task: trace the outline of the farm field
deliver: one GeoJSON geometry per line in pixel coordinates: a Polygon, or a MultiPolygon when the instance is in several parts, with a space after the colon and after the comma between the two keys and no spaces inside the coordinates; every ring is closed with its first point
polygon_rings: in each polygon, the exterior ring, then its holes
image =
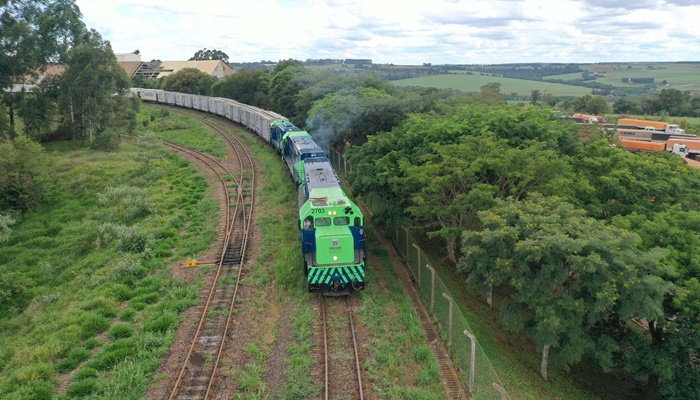
{"type": "Polygon", "coordinates": [[[522,95],[530,95],[532,90],[539,90],[557,96],[581,96],[592,93],[590,88],[553,83],[499,77],[495,76],[470,75],[462,74],[456,74],[454,75],[438,75],[392,81],[392,83],[398,86],[417,86],[458,89],[467,92],[478,92],[482,86],[490,82],[500,82],[502,85],[501,92],[506,94],[515,93],[522,95]]]}
{"type": "MultiPolygon", "coordinates": [[[[635,85],[622,82],[622,78],[655,78],[655,83],[659,84],[666,79],[668,85],[660,86],[660,89],[665,88],[671,88],[683,91],[687,90],[692,91],[700,91],[700,63],[602,63],[598,64],[589,64],[581,65],[582,68],[594,73],[603,75],[603,77],[599,77],[594,81],[620,87],[635,85]]],[[[554,79],[573,80],[582,78],[582,73],[569,73],[571,74],[552,75],[543,77],[543,79],[554,79]]],[[[636,84],[640,86],[643,84],[636,84]]]]}

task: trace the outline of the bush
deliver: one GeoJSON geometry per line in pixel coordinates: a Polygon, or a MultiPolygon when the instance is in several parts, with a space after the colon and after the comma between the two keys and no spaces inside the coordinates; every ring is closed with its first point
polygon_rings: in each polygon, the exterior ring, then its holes
{"type": "MultiPolygon", "coordinates": [[[[145,277],[148,271],[141,263],[141,261],[134,257],[123,257],[117,261],[111,274],[111,279],[116,282],[131,286],[135,285],[137,281],[145,277]]],[[[134,297],[132,292],[130,297],[134,297]]],[[[119,291],[122,289],[115,289],[119,291]]]]}
{"type": "Polygon", "coordinates": [[[117,240],[116,248],[119,251],[135,253],[139,254],[144,253],[149,254],[154,245],[154,240],[152,236],[138,225],[129,226],[108,223],[100,225],[99,229],[101,236],[98,242],[110,242],[113,238],[117,240]]]}
{"type": "Polygon", "coordinates": [[[4,318],[13,316],[22,311],[27,305],[31,297],[29,293],[29,289],[31,284],[29,280],[23,278],[15,273],[4,271],[0,271],[0,318],[4,318]]]}
{"type": "Polygon", "coordinates": [[[90,146],[93,150],[108,151],[117,151],[119,148],[119,137],[117,133],[112,130],[108,130],[96,135],[93,140],[90,146]]]}

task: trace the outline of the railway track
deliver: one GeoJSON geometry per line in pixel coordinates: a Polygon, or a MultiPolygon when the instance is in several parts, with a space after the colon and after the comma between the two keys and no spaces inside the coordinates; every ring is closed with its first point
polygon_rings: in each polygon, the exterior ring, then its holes
{"type": "Polygon", "coordinates": [[[320,310],[322,315],[324,354],[324,399],[364,399],[364,392],[360,365],[359,352],[355,331],[352,308],[348,297],[338,298],[326,298],[320,295],[320,310]]]}
{"type": "Polygon", "coordinates": [[[203,118],[188,114],[205,122],[225,138],[229,160],[223,163],[208,155],[170,143],[166,144],[172,148],[195,157],[207,165],[218,175],[226,195],[226,223],[222,235],[222,248],[217,267],[199,322],[169,397],[170,400],[208,399],[214,395],[216,377],[222,354],[226,345],[226,340],[233,336],[231,323],[244,266],[245,255],[254,208],[255,171],[252,157],[239,139],[229,133],[226,129],[203,118]]]}

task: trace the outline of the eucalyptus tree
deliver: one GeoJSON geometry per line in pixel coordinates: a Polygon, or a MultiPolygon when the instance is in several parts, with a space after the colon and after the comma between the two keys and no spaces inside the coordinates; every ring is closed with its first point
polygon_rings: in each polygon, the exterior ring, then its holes
{"type": "Polygon", "coordinates": [[[62,112],[66,117],[70,126],[74,143],[80,138],[83,142],[87,138],[91,144],[94,134],[100,134],[105,130],[121,123],[116,117],[119,113],[120,103],[116,97],[128,94],[130,83],[128,75],[119,65],[109,42],[102,39],[99,33],[93,30],[84,42],[72,49],[67,58],[66,69],[61,78],[61,92],[59,104],[62,112]]]}
{"type": "MultiPolygon", "coordinates": [[[[16,83],[25,83],[28,76],[35,76],[51,63],[63,62],[68,51],[83,39],[85,29],[78,6],[71,0],[0,0],[0,87],[5,88],[16,83]]],[[[6,93],[2,99],[3,104],[8,107],[9,119],[9,131],[14,135],[14,115],[25,96],[21,93],[6,93]]]]}

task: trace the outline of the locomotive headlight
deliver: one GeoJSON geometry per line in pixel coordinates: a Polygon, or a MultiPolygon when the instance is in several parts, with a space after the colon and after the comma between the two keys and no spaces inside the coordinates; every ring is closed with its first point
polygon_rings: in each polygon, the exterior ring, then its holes
{"type": "Polygon", "coordinates": [[[332,214],[333,216],[332,211],[328,211],[328,215],[331,216],[332,214]]]}
{"type": "Polygon", "coordinates": [[[333,260],[336,261],[337,261],[338,257],[337,256],[333,256],[333,260]]]}
{"type": "Polygon", "coordinates": [[[333,215],[337,215],[337,211],[333,211],[333,215]]]}

